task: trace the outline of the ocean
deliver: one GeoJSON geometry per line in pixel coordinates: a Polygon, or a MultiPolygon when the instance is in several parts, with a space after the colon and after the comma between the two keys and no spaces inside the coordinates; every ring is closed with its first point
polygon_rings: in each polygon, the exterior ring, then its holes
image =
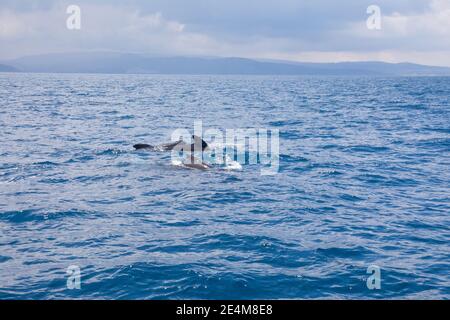
{"type": "Polygon", "coordinates": [[[341,77],[116,75],[0,73],[0,299],[412,299],[450,299],[450,77],[341,77]],[[216,166],[204,171],[173,165],[170,152],[134,151],[132,145],[138,143],[158,144],[170,141],[171,133],[177,129],[193,130],[194,122],[201,120],[204,129],[262,128],[279,131],[279,168],[273,175],[261,175],[261,163],[230,167],[216,166]]]}

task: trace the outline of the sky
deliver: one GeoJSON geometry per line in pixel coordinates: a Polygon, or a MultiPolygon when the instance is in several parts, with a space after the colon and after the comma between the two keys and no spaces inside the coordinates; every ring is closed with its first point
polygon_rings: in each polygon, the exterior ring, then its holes
{"type": "Polygon", "coordinates": [[[410,62],[432,65],[450,66],[450,0],[343,0],[339,1],[307,0],[133,0],[126,1],[112,0],[69,0],[0,0],[0,60],[6,60],[28,55],[59,52],[108,51],[140,53],[161,56],[203,56],[238,57],[315,62],[363,61],[410,62]],[[66,13],[68,5],[77,5],[81,10],[81,28],[77,30],[67,29],[66,22],[70,15],[66,13]],[[365,21],[372,15],[367,13],[369,5],[378,5],[381,13],[380,29],[369,29],[365,21]]]}

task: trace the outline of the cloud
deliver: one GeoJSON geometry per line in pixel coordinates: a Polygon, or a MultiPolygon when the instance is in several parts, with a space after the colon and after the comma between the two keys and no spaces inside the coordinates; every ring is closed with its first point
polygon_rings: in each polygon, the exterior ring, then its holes
{"type": "Polygon", "coordinates": [[[290,0],[269,1],[261,0],[231,0],[225,1],[203,0],[154,0],[150,1],[136,0],[127,1],[111,0],[107,2],[81,0],[75,1],[82,8],[82,29],[78,31],[67,30],[65,21],[68,16],[65,11],[69,3],[62,0],[26,0],[22,1],[2,0],[0,7],[0,59],[38,53],[99,50],[148,53],[158,55],[190,55],[235,56],[312,61],[350,61],[362,59],[415,62],[450,65],[450,53],[450,40],[450,0],[398,0],[394,2],[389,0],[376,0],[382,11],[382,30],[376,31],[368,30],[366,26],[366,8],[374,2],[370,0],[347,0],[336,2],[321,0],[312,1],[290,0]]]}
{"type": "Polygon", "coordinates": [[[385,17],[384,20],[385,28],[395,36],[408,37],[408,35],[413,34],[417,36],[426,37],[430,36],[437,37],[440,39],[447,39],[444,43],[450,47],[450,1],[446,0],[433,0],[430,5],[430,10],[422,14],[410,15],[404,15],[397,12],[392,15],[385,17]]]}
{"type": "Polygon", "coordinates": [[[450,1],[446,0],[432,0],[424,11],[419,13],[401,13],[397,10],[389,14],[382,14],[382,29],[376,31],[368,30],[364,22],[350,23],[346,28],[342,30],[341,36],[346,36],[354,40],[354,46],[347,49],[361,50],[364,51],[369,49],[376,50],[384,50],[425,51],[425,52],[434,51],[450,50],[450,1]]]}
{"type": "Polygon", "coordinates": [[[67,30],[66,25],[67,16],[64,6],[56,5],[49,10],[39,10],[31,12],[13,12],[9,9],[0,11],[0,40],[2,44],[2,54],[10,56],[40,53],[88,50],[103,50],[132,51],[155,53],[177,52],[185,46],[194,48],[210,46],[209,39],[203,35],[185,31],[185,25],[177,21],[166,19],[161,12],[148,13],[144,14],[135,8],[104,5],[84,5],[81,9],[82,25],[81,30],[67,30]],[[27,50],[21,49],[28,46],[27,50]]]}
{"type": "Polygon", "coordinates": [[[0,39],[6,39],[13,38],[17,37],[24,32],[25,28],[25,26],[20,19],[17,19],[17,18],[14,14],[9,11],[2,11],[4,12],[0,12],[0,39]]]}
{"type": "MultiPolygon", "coordinates": [[[[176,21],[169,21],[163,18],[161,12],[157,12],[152,14],[142,15],[137,11],[130,13],[123,12],[116,9],[108,8],[108,19],[105,21],[108,26],[108,24],[113,25],[117,23],[115,19],[120,19],[123,23],[124,31],[131,33],[152,32],[156,31],[159,32],[172,32],[176,33],[181,32],[184,30],[185,25],[180,23],[176,21]]],[[[101,11],[104,12],[106,8],[102,8],[101,11]]]]}

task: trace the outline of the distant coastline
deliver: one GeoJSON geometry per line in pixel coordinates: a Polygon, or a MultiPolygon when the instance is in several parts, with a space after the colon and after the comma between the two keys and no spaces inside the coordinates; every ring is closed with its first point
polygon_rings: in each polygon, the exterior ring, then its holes
{"type": "Polygon", "coordinates": [[[241,75],[335,75],[384,76],[450,76],[450,67],[443,67],[429,66],[410,63],[392,63],[371,61],[363,62],[315,63],[305,63],[289,61],[265,61],[243,58],[169,57],[158,57],[139,54],[102,52],[94,53],[70,53],[48,54],[28,56],[0,63],[0,72],[62,73],[148,74],[206,74],[230,75],[234,74],[241,75]]]}
{"type": "Polygon", "coordinates": [[[19,72],[21,71],[9,65],[1,64],[0,65],[0,72],[19,72]]]}

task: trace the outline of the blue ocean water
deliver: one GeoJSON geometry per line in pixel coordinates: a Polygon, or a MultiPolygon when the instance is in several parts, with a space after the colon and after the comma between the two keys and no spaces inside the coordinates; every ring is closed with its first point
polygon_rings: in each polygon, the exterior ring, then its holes
{"type": "Polygon", "coordinates": [[[450,78],[430,77],[375,78],[355,77],[289,77],[27,74],[0,74],[0,298],[43,299],[166,299],[189,298],[209,299],[296,298],[366,299],[379,298],[450,298],[450,78]],[[194,120],[202,120],[204,128],[272,128],[280,131],[280,165],[278,175],[262,176],[258,165],[243,165],[241,170],[193,170],[172,166],[168,153],[132,151],[134,142],[159,143],[168,141],[173,130],[179,128],[193,129],[194,120]],[[81,289],[67,289],[67,268],[72,265],[80,267],[81,289]],[[381,288],[372,290],[367,287],[367,268],[372,265],[379,266],[381,288]]]}

